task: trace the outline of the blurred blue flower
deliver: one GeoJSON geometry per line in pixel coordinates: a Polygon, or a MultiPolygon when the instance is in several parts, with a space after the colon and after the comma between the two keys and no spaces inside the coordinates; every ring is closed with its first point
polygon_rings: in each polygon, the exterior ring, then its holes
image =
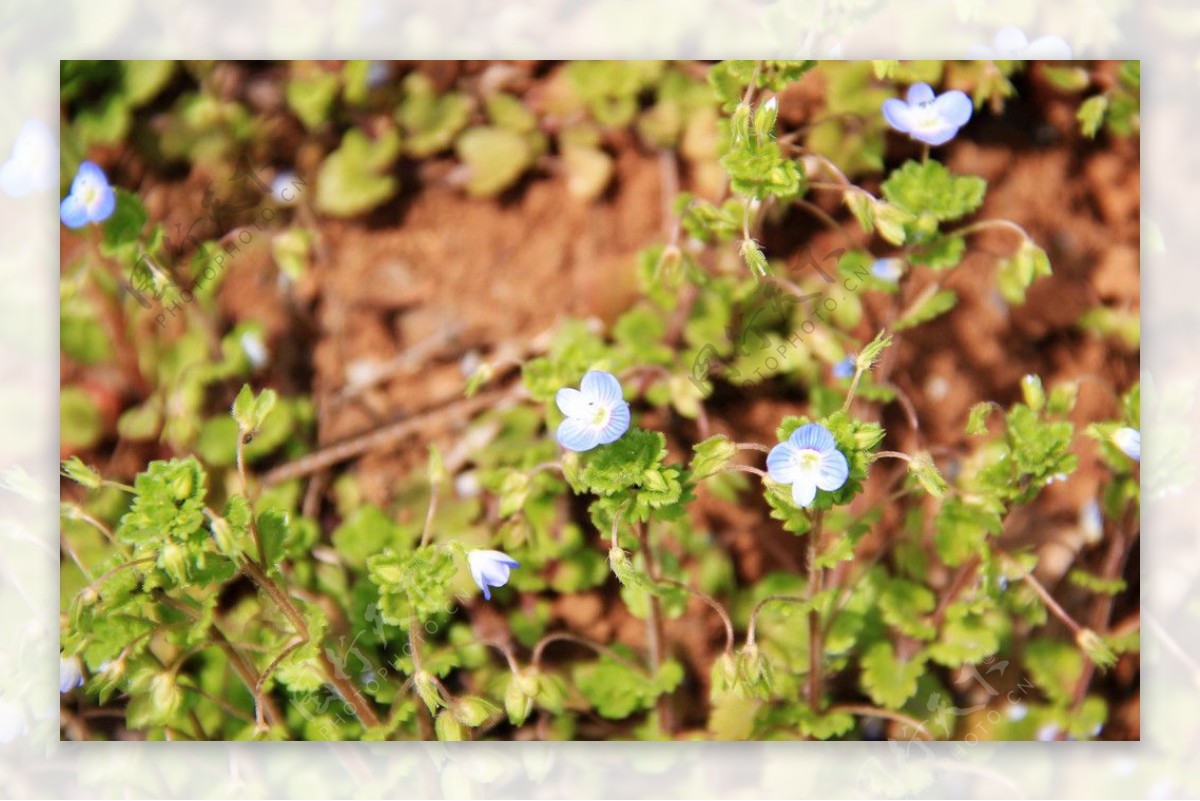
{"type": "Polygon", "coordinates": [[[904,273],[904,260],[899,258],[881,258],[875,260],[872,265],[870,271],[875,278],[891,283],[897,283],[904,273]]]}
{"type": "Polygon", "coordinates": [[[78,656],[64,657],[60,657],[60,693],[66,693],[80,686],[84,683],[82,672],[82,667],[78,656]]]}
{"type": "Polygon", "coordinates": [[[1129,427],[1124,427],[1115,431],[1112,435],[1112,442],[1123,452],[1132,459],[1140,462],[1140,431],[1129,427]]]}
{"type": "Polygon", "coordinates": [[[587,451],[601,444],[609,444],[616,441],[628,430],[630,423],[630,408],[624,400],[621,385],[611,373],[593,370],[586,373],[582,380],[580,389],[566,388],[560,389],[556,396],[556,404],[566,418],[558,427],[556,437],[559,443],[568,450],[579,452],[587,451]]]}
{"type": "Polygon", "coordinates": [[[1041,37],[1031,42],[1020,28],[1013,26],[1008,26],[1001,29],[996,33],[992,47],[977,45],[968,49],[968,57],[976,59],[1031,60],[1058,59],[1072,59],[1072,50],[1070,44],[1061,37],[1053,35],[1041,37]]]}
{"type": "Polygon", "coordinates": [[[855,355],[849,355],[835,364],[832,369],[832,373],[835,378],[843,379],[852,378],[855,373],[856,367],[855,355]]]}
{"type": "Polygon", "coordinates": [[[36,191],[46,191],[51,187],[57,175],[56,142],[46,125],[38,120],[27,120],[22,126],[14,142],[11,156],[0,168],[0,190],[13,197],[22,197],[36,191]]]}
{"type": "Polygon", "coordinates": [[[907,102],[894,98],[886,99],[882,106],[883,115],[892,128],[928,145],[940,145],[948,142],[971,117],[973,109],[970,98],[963,91],[953,90],[936,96],[930,85],[925,83],[913,84],[907,94],[907,102]]]}
{"type": "Polygon", "coordinates": [[[470,550],[467,555],[468,564],[472,578],[482,591],[485,599],[490,600],[490,588],[504,586],[508,581],[511,569],[519,567],[519,563],[501,551],[493,550],[470,550]]]}
{"type": "Polygon", "coordinates": [[[81,164],[72,184],[70,194],[61,202],[60,215],[62,222],[68,227],[74,229],[79,228],[91,222],[101,222],[111,216],[115,208],[115,194],[102,170],[94,162],[86,161],[81,164]]]}
{"type": "Polygon", "coordinates": [[[1079,518],[1079,524],[1085,542],[1089,544],[1095,544],[1101,541],[1103,534],[1103,520],[1101,508],[1096,498],[1090,498],[1080,507],[1079,518]]]}
{"type": "Polygon", "coordinates": [[[773,447],[769,453],[766,462],[770,478],[780,484],[791,485],[793,501],[801,507],[809,507],[815,498],[817,490],[834,491],[842,487],[848,478],[849,470],[847,459],[837,448],[835,439],[825,426],[813,423],[802,426],[792,433],[788,440],[773,447]]]}

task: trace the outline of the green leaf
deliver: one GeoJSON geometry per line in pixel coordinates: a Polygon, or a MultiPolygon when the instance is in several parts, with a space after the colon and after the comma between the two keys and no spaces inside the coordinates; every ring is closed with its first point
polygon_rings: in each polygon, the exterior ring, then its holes
{"type": "Polygon", "coordinates": [[[321,70],[304,76],[292,78],[288,83],[286,89],[286,102],[309,131],[315,129],[327,120],[341,84],[339,76],[335,73],[321,70]]]}
{"type": "Polygon", "coordinates": [[[412,545],[411,537],[404,536],[401,527],[376,506],[368,504],[356,509],[332,532],[331,540],[338,553],[347,565],[356,569],[365,569],[369,558],[388,549],[402,549],[412,545]]]}
{"type": "Polygon", "coordinates": [[[1123,578],[1106,579],[1090,573],[1081,569],[1072,569],[1068,575],[1069,580],[1077,586],[1099,594],[1114,596],[1124,591],[1128,585],[1123,578]]]}
{"type": "Polygon", "coordinates": [[[268,509],[260,513],[257,522],[257,532],[262,545],[263,553],[267,566],[276,566],[284,557],[284,545],[289,533],[287,513],[276,509],[268,509]]]}
{"type": "Polygon", "coordinates": [[[876,602],[885,622],[905,635],[924,640],[932,639],[936,633],[934,627],[923,617],[933,611],[936,605],[936,598],[928,588],[906,579],[897,578],[890,581],[886,586],[876,602]]]}
{"type": "Polygon", "coordinates": [[[924,657],[919,655],[904,663],[898,662],[891,642],[881,641],[871,646],[862,656],[860,680],[863,688],[875,703],[888,709],[898,709],[917,692],[918,680],[924,671],[924,657]]]}
{"type": "Polygon", "coordinates": [[[421,72],[413,71],[404,79],[403,86],[405,95],[396,112],[396,118],[406,133],[405,151],[419,160],[449,148],[458,134],[470,121],[471,103],[467,96],[452,92],[439,97],[431,80],[421,72]]]}
{"type": "Polygon", "coordinates": [[[584,455],[584,464],[579,476],[579,481],[587,490],[599,495],[611,495],[642,484],[648,471],[657,466],[666,455],[664,435],[658,432],[650,432],[632,428],[621,438],[612,444],[600,446],[584,455]]]}
{"type": "Polygon", "coordinates": [[[1083,657],[1073,644],[1039,637],[1027,643],[1025,653],[1026,667],[1033,681],[1042,692],[1055,704],[1064,705],[1070,704],[1073,700],[1074,691],[1083,668],[1083,657]]]}
{"type": "Polygon", "coordinates": [[[351,128],[345,135],[339,147],[322,162],[317,175],[316,205],[319,211],[335,216],[349,217],[371,210],[393,196],[398,188],[397,180],[388,171],[400,151],[400,140],[396,131],[390,128],[377,139],[371,140],[359,130],[351,128]]]}
{"type": "Polygon", "coordinates": [[[902,313],[893,326],[894,331],[899,331],[914,327],[935,318],[954,307],[958,299],[956,293],[951,290],[941,290],[931,293],[926,293],[915,301],[902,313]]]}
{"type": "Polygon", "coordinates": [[[691,462],[690,468],[693,479],[699,480],[716,474],[732,461],[737,452],[736,444],[725,435],[715,435],[693,446],[694,455],[691,462]]]}
{"type": "Polygon", "coordinates": [[[67,386],[62,389],[60,395],[60,441],[65,446],[79,448],[90,448],[98,442],[103,432],[103,423],[100,413],[91,397],[86,391],[74,386],[67,386]]]}
{"type": "Polygon", "coordinates": [[[382,619],[389,624],[404,626],[414,614],[419,620],[426,620],[449,609],[451,601],[450,584],[455,572],[454,559],[448,551],[434,546],[427,546],[408,553],[398,553],[388,550],[367,558],[368,577],[379,588],[382,619]]]}
{"type": "Polygon", "coordinates": [[[123,96],[130,107],[136,108],[144,105],[155,98],[169,82],[174,75],[177,62],[173,60],[139,60],[120,61],[123,74],[123,96]]]}
{"type": "Polygon", "coordinates": [[[936,642],[928,647],[928,654],[933,661],[946,666],[957,668],[964,664],[976,664],[985,661],[999,649],[999,636],[996,618],[988,618],[974,611],[969,603],[956,603],[947,608],[942,629],[936,642]]]}
{"type": "Polygon", "coordinates": [[[957,498],[952,497],[945,500],[935,519],[935,546],[942,561],[951,567],[961,565],[972,557],[981,554],[988,533],[999,534],[1001,526],[999,517],[993,512],[967,503],[957,498]]]}
{"type": "Polygon", "coordinates": [[[1109,101],[1106,95],[1101,94],[1092,97],[1083,102],[1077,112],[1076,117],[1080,123],[1082,134],[1093,139],[1103,123],[1105,114],[1108,109],[1109,101]]]}
{"type": "Polygon", "coordinates": [[[148,215],[140,199],[137,195],[122,188],[115,188],[115,208],[113,214],[104,222],[104,248],[110,253],[121,246],[137,242],[148,219],[148,215]]]}
{"type": "Polygon", "coordinates": [[[910,160],[892,173],[882,186],[883,196],[891,203],[912,215],[919,217],[926,215],[939,222],[954,220],[966,216],[979,208],[982,204],[987,185],[984,179],[973,176],[956,176],[938,161],[919,162],[910,160]]]}
{"type": "Polygon", "coordinates": [[[73,456],[62,462],[61,471],[63,475],[89,489],[98,489],[101,485],[102,478],[98,472],[81,461],[78,456],[73,456]]]}
{"type": "Polygon", "coordinates": [[[995,409],[995,403],[986,401],[974,404],[970,410],[967,424],[965,430],[965,434],[973,436],[987,433],[987,421],[989,416],[995,409]]]}
{"type": "Polygon", "coordinates": [[[240,431],[247,433],[254,431],[255,427],[255,400],[253,391],[248,384],[244,384],[233,402],[231,409],[231,415],[237,424],[240,431]]]}
{"type": "Polygon", "coordinates": [[[511,187],[533,163],[534,152],[526,136],[505,128],[490,126],[478,126],[465,131],[456,141],[456,152],[460,160],[469,168],[470,174],[466,187],[469,194],[476,197],[493,195],[511,187]]]}

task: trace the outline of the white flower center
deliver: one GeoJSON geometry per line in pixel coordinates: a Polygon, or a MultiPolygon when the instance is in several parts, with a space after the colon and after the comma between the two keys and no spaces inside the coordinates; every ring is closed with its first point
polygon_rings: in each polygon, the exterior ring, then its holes
{"type": "Polygon", "coordinates": [[[607,424],[611,414],[611,409],[599,404],[594,401],[589,401],[587,405],[591,416],[589,425],[600,428],[604,427],[607,424]]]}
{"type": "Polygon", "coordinates": [[[822,457],[821,453],[813,449],[802,449],[793,454],[792,458],[793,466],[804,471],[809,472],[817,469],[822,461],[822,457]]]}
{"type": "Polygon", "coordinates": [[[917,104],[914,110],[913,120],[916,127],[924,131],[929,131],[937,129],[943,125],[943,121],[935,108],[932,101],[927,101],[917,104]]]}

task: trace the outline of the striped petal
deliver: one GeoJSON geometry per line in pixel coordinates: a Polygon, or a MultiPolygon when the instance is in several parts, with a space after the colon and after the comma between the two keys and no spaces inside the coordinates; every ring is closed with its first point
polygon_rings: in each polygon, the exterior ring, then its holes
{"type": "Polygon", "coordinates": [[[836,442],[830,432],[820,424],[811,423],[800,427],[791,434],[788,441],[795,449],[810,449],[825,453],[836,449],[836,442]]]}
{"type": "Polygon", "coordinates": [[[573,388],[563,388],[557,391],[555,400],[560,411],[567,417],[587,419],[593,415],[595,411],[589,404],[588,400],[580,391],[573,388]]]}
{"type": "Polygon", "coordinates": [[[571,451],[582,452],[590,450],[600,444],[601,429],[590,425],[576,418],[568,418],[559,425],[555,436],[561,446],[571,451]]]}
{"type": "Polygon", "coordinates": [[[620,438],[629,429],[631,417],[629,405],[622,401],[612,409],[607,424],[600,430],[600,444],[610,444],[620,438]]]}
{"type": "Polygon", "coordinates": [[[935,94],[931,86],[927,83],[918,83],[911,86],[907,94],[907,101],[909,105],[914,105],[931,101],[935,98],[935,94]]]}
{"type": "Polygon", "coordinates": [[[596,401],[608,407],[612,407],[623,400],[623,395],[620,383],[612,374],[602,371],[593,370],[586,373],[581,383],[581,391],[587,399],[596,401]]]}
{"type": "Polygon", "coordinates": [[[792,484],[796,479],[798,470],[793,458],[795,450],[790,443],[779,443],[771,449],[767,457],[766,462],[769,478],[781,484],[792,484]]]}
{"type": "Polygon", "coordinates": [[[825,455],[815,475],[815,483],[818,488],[827,491],[834,491],[841,488],[848,478],[849,470],[847,459],[840,451],[835,450],[825,455]]]}
{"type": "Polygon", "coordinates": [[[816,494],[817,486],[810,473],[805,472],[797,476],[797,480],[792,485],[792,494],[793,500],[799,507],[807,507],[812,504],[816,494]]]}

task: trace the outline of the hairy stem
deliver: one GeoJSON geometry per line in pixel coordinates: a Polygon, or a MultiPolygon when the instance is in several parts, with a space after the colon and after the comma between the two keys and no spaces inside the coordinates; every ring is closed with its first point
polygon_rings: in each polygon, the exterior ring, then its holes
{"type": "MultiPolygon", "coordinates": [[[[663,662],[665,642],[661,602],[658,596],[652,593],[649,598],[649,612],[647,620],[647,631],[650,662],[653,672],[656,676],[663,662]]],[[[649,539],[648,526],[644,523],[638,523],[638,535],[648,575],[653,582],[659,582],[660,577],[649,539]]],[[[658,695],[657,708],[660,725],[665,733],[672,734],[674,730],[674,714],[669,694],[658,695]]]]}

